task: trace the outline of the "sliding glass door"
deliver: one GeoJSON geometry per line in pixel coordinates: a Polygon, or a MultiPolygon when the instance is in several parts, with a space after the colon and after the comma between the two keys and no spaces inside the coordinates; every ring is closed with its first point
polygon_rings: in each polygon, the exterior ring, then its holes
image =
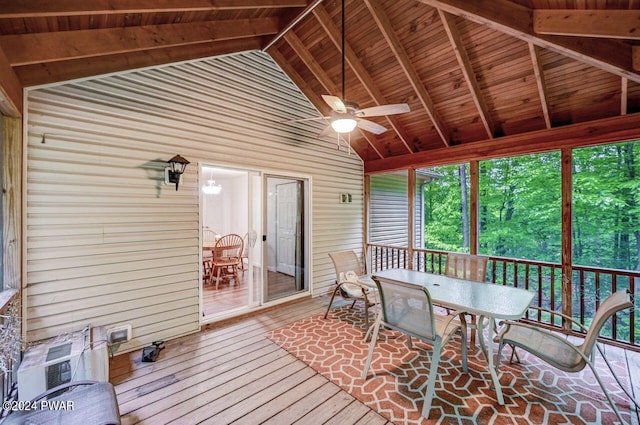
{"type": "Polygon", "coordinates": [[[264,184],[265,190],[265,220],[263,240],[266,266],[266,275],[264,289],[265,301],[269,301],[303,292],[308,290],[307,263],[308,254],[306,237],[307,227],[307,201],[308,181],[303,179],[271,175],[266,175],[264,184]]]}

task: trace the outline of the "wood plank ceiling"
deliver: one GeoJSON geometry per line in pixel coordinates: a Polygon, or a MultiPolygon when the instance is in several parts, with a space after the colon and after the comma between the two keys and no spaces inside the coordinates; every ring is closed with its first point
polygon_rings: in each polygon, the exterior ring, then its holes
{"type": "MultiPolygon", "coordinates": [[[[347,99],[357,102],[361,108],[390,103],[409,103],[411,113],[370,119],[390,129],[381,135],[356,130],[350,140],[368,172],[452,161],[528,152],[548,148],[640,137],[640,0],[370,0],[346,0],[345,74],[347,99]]],[[[6,115],[20,115],[22,88],[144,67],[254,49],[265,49],[323,115],[330,111],[320,94],[341,95],[341,0],[62,0],[53,2],[45,0],[0,0],[0,110],[6,115]]]]}

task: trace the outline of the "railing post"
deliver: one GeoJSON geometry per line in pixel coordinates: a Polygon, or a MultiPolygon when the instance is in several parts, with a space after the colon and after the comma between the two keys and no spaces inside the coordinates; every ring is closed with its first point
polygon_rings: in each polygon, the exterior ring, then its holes
{"type": "MultiPolygon", "coordinates": [[[[572,151],[569,147],[561,149],[561,169],[562,213],[562,252],[561,256],[562,272],[562,312],[571,317],[572,315],[572,230],[571,226],[572,220],[572,151]]],[[[563,328],[570,331],[571,325],[567,320],[563,320],[563,328]]]]}
{"type": "Polygon", "coordinates": [[[407,183],[408,187],[408,249],[407,253],[408,257],[408,268],[413,271],[413,255],[415,239],[415,190],[416,172],[415,168],[408,168],[408,175],[407,183]]]}
{"type": "Polygon", "coordinates": [[[370,273],[373,271],[370,270],[372,258],[368,258],[370,254],[369,249],[368,239],[369,231],[369,216],[370,194],[370,175],[366,174],[364,175],[364,179],[363,210],[363,256],[365,260],[366,273],[370,273]]]}

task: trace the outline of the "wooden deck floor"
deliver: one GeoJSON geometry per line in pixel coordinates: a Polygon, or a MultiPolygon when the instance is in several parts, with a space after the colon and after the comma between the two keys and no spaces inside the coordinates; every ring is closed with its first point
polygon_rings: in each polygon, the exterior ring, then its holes
{"type": "Polygon", "coordinates": [[[385,419],[266,338],[266,332],[310,315],[323,312],[328,300],[324,297],[299,302],[260,313],[255,316],[209,328],[197,334],[169,341],[156,363],[140,363],[141,350],[116,357],[110,364],[111,382],[115,385],[123,424],[162,424],[166,423],[187,424],[205,423],[214,424],[322,424],[386,424],[385,419]]]}
{"type": "MultiPolygon", "coordinates": [[[[111,382],[115,385],[123,424],[198,424],[292,424],[386,424],[388,421],[266,338],[266,332],[310,315],[324,312],[328,301],[328,296],[298,302],[218,325],[211,325],[200,333],[169,341],[156,363],[140,363],[141,350],[115,357],[110,364],[111,382]]],[[[640,354],[614,348],[626,359],[636,390],[640,390],[639,374],[640,354]]],[[[638,424],[637,417],[631,423],[638,424]]]]}

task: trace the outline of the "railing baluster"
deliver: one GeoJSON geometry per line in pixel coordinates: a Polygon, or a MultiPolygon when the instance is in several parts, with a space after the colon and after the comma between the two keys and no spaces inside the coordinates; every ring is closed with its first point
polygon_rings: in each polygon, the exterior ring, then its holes
{"type": "MultiPolygon", "coordinates": [[[[543,293],[543,286],[542,269],[542,265],[538,265],[538,307],[542,307],[543,293]]],[[[542,321],[542,317],[541,312],[542,311],[538,310],[538,321],[540,322],[542,321]]]]}
{"type": "Polygon", "coordinates": [[[585,293],[584,283],[585,279],[584,278],[584,270],[579,270],[579,277],[580,299],[580,323],[584,324],[585,322],[585,300],[584,291],[585,293]]]}

